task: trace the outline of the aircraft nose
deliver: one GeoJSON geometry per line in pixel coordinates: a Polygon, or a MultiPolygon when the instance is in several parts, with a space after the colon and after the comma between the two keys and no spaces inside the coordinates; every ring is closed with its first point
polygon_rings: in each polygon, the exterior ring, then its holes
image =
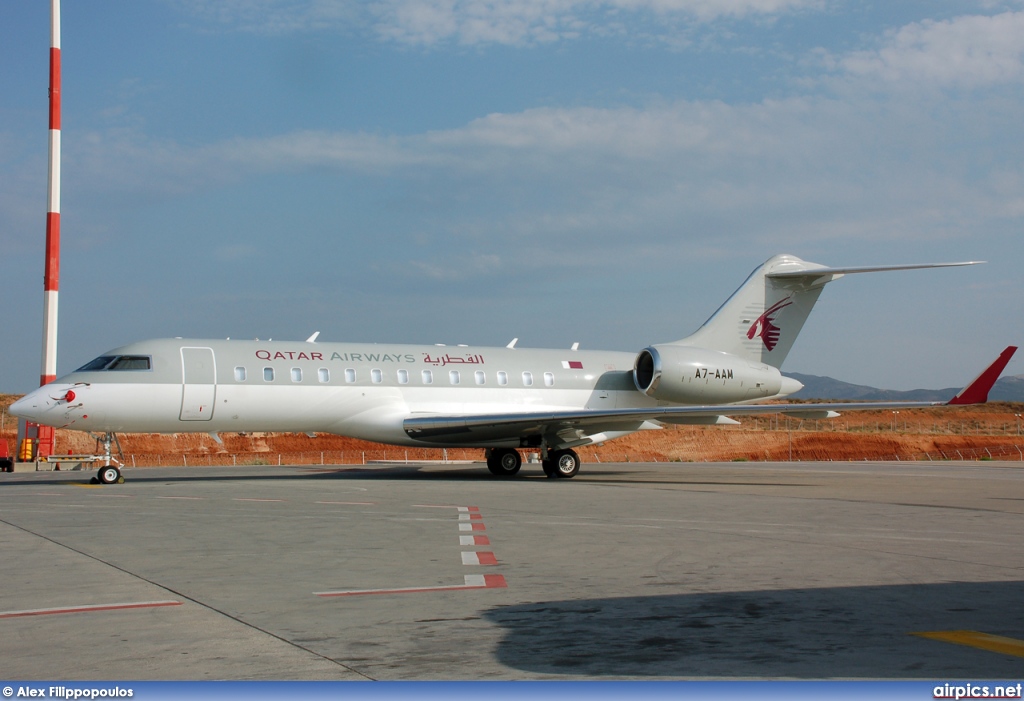
{"type": "Polygon", "coordinates": [[[31,421],[39,421],[43,415],[54,403],[50,397],[46,387],[44,386],[28,394],[11,404],[9,412],[13,415],[31,421]]]}

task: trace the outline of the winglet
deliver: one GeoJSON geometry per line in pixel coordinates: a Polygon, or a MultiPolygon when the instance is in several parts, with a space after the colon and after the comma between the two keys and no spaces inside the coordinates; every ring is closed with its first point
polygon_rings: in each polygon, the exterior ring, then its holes
{"type": "Polygon", "coordinates": [[[1002,352],[998,358],[973,381],[946,404],[955,405],[978,404],[987,402],[989,392],[1017,349],[1015,346],[1009,346],[1002,352]]]}

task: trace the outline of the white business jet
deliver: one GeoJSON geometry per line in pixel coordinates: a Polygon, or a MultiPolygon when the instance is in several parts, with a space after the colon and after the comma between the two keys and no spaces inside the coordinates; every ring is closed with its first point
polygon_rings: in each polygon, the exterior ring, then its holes
{"type": "MultiPolygon", "coordinates": [[[[400,446],[482,448],[492,474],[507,477],[520,472],[522,448],[540,452],[545,475],[570,479],[580,470],[577,448],[668,424],[736,424],[730,417],[781,412],[803,418],[832,418],[841,410],[900,408],[983,402],[1016,348],[1008,347],[987,370],[949,402],[907,402],[771,405],[757,403],[787,397],[803,386],[780,373],[781,366],[825,284],[852,273],[958,266],[970,263],[831,268],[779,254],[755,269],[741,287],[693,334],[680,340],[649,346],[637,353],[576,350],[517,349],[514,341],[504,348],[332,343],[270,341],[166,339],[144,341],[114,349],[12,404],[11,413],[39,424],[105,434],[108,459],[110,440],[118,432],[326,432],[400,446]]],[[[124,479],[109,459],[97,477],[104,484],[124,479]]]]}

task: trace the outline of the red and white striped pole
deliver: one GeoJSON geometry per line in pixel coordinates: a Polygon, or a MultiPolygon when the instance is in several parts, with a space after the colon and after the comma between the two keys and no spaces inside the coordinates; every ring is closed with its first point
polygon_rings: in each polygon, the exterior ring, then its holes
{"type": "MultiPolygon", "coordinates": [[[[60,243],[60,204],[61,96],[60,19],[60,0],[51,0],[51,36],[49,86],[49,149],[48,204],[46,231],[44,282],[44,320],[42,353],[41,386],[56,380],[57,352],[57,331],[60,243]]],[[[36,457],[53,455],[55,438],[53,427],[37,426],[37,441],[36,457]]]]}
{"type": "Polygon", "coordinates": [[[58,294],[59,282],[60,226],[61,76],[60,41],[60,0],[51,0],[51,38],[49,84],[49,149],[48,208],[46,224],[46,257],[44,275],[44,318],[41,386],[56,379],[58,294]]]}

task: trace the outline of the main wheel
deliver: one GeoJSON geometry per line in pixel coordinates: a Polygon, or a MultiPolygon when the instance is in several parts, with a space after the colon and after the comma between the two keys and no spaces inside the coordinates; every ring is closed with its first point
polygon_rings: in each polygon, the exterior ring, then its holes
{"type": "Polygon", "coordinates": [[[121,474],[117,467],[113,466],[106,466],[99,469],[98,476],[99,482],[103,484],[112,484],[117,483],[121,479],[121,474]]]}
{"type": "Polygon", "coordinates": [[[555,468],[555,476],[562,478],[573,478],[579,471],[581,462],[575,451],[568,449],[557,451],[551,454],[551,460],[555,468]]]}
{"type": "Polygon", "coordinates": [[[542,468],[544,473],[548,478],[552,478],[557,477],[557,468],[553,460],[550,459],[542,461],[542,468]]]}
{"type": "Polygon", "coordinates": [[[522,464],[522,460],[520,454],[514,449],[506,448],[494,450],[487,459],[488,468],[491,473],[497,476],[512,476],[518,473],[522,464]]]}

